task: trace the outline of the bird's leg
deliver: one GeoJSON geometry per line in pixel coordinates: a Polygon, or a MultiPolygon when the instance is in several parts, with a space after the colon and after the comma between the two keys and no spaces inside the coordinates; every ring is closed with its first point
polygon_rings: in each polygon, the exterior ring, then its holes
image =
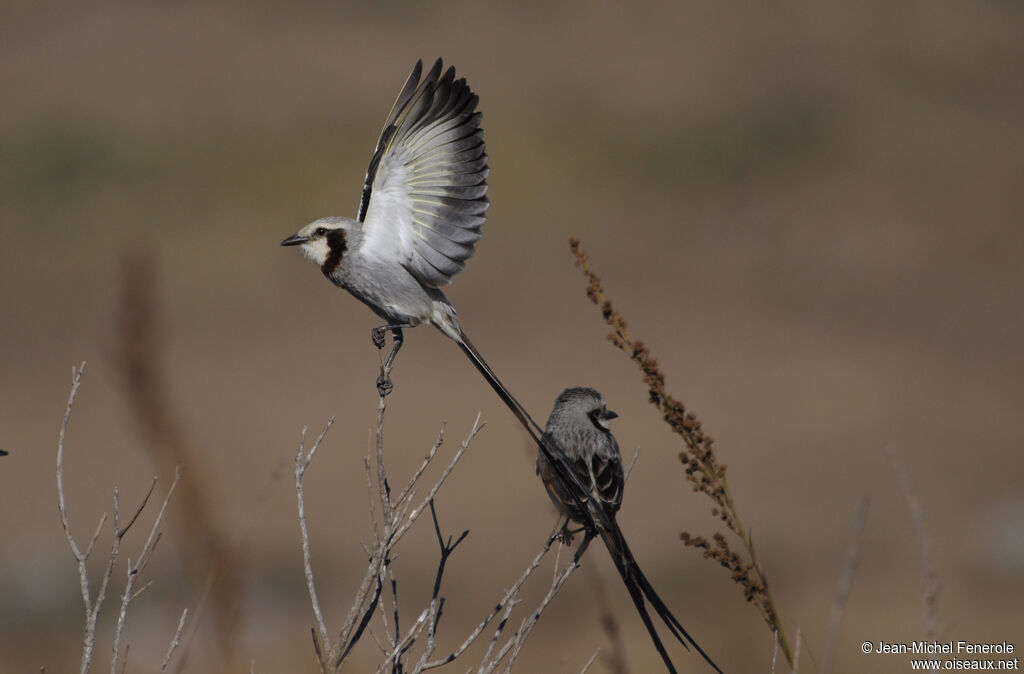
{"type": "Polygon", "coordinates": [[[392,326],[391,328],[393,343],[393,348],[386,361],[384,367],[385,371],[390,371],[393,362],[404,341],[402,329],[402,326],[392,326]]]}
{"type": "Polygon", "coordinates": [[[549,543],[558,542],[566,546],[571,546],[573,542],[575,534],[584,531],[585,527],[581,526],[574,529],[570,528],[571,521],[568,516],[562,515],[558,521],[549,539],[549,543]]]}
{"type": "Polygon", "coordinates": [[[568,531],[569,518],[563,514],[556,523],[555,527],[549,538],[549,544],[553,543],[556,541],[564,545],[571,545],[572,539],[572,533],[568,531]]]}
{"type": "Polygon", "coordinates": [[[394,360],[403,343],[403,335],[402,328],[407,326],[389,325],[391,326],[382,326],[373,330],[371,334],[375,344],[380,348],[384,345],[384,331],[390,329],[392,334],[393,344],[393,348],[382,368],[376,383],[379,395],[383,397],[389,394],[393,390],[393,385],[390,379],[390,371],[394,360]]]}
{"type": "MultiPolygon", "coordinates": [[[[386,335],[387,331],[391,331],[394,338],[398,343],[402,340],[401,329],[414,327],[415,323],[404,323],[402,324],[388,324],[376,327],[371,330],[371,338],[373,343],[376,348],[381,349],[384,347],[386,335]]],[[[389,359],[389,363],[394,357],[394,350],[389,359]]]]}
{"type": "Polygon", "coordinates": [[[571,545],[576,534],[585,531],[585,528],[581,526],[571,530],[569,526],[570,522],[568,520],[559,533],[558,537],[561,542],[566,545],[571,545]]]}
{"type": "Polygon", "coordinates": [[[592,531],[586,531],[584,538],[577,550],[574,556],[574,562],[578,565],[582,556],[588,548],[590,543],[596,535],[596,533],[592,531]]]}

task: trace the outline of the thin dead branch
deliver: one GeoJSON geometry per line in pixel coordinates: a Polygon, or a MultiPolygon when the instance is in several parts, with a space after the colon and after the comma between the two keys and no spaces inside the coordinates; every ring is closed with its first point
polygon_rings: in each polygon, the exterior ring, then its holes
{"type": "Polygon", "coordinates": [[[306,584],[316,622],[317,631],[313,636],[318,637],[317,648],[319,652],[320,644],[328,644],[329,638],[315,585],[312,567],[309,536],[305,510],[303,477],[323,439],[334,422],[333,416],[316,439],[308,454],[304,452],[305,437],[307,429],[303,427],[298,452],[295,458],[295,474],[298,511],[306,584]]]}
{"type": "MultiPolygon", "coordinates": [[[[373,523],[373,542],[366,547],[368,565],[341,630],[332,638],[319,601],[311,557],[303,479],[331,423],[327,425],[308,452],[305,448],[306,429],[301,436],[295,462],[296,488],[305,574],[315,622],[312,632],[315,652],[323,674],[332,674],[337,671],[367,628],[376,613],[382,621],[383,633],[370,630],[381,652],[381,661],[376,671],[417,673],[444,666],[463,656],[497,619],[488,647],[478,667],[479,672],[492,672],[503,666],[509,672],[541,614],[578,566],[574,559],[556,575],[542,601],[513,634],[502,640],[522,588],[550,550],[555,537],[550,537],[525,570],[496,604],[456,649],[436,658],[438,635],[446,603],[441,591],[449,559],[468,534],[465,530],[458,537],[443,536],[434,501],[483,425],[478,414],[467,435],[423,495],[419,496],[419,484],[444,444],[444,425],[419,465],[401,490],[393,490],[386,471],[384,436],[385,399],[380,398],[377,421],[365,461],[370,513],[373,523]],[[398,580],[391,562],[394,548],[427,509],[431,515],[440,553],[429,601],[407,628],[400,625],[398,580]],[[386,611],[382,599],[384,585],[391,587],[391,607],[386,611]],[[418,656],[410,655],[419,644],[418,656]]],[[[594,661],[591,657],[583,671],[594,661]]]]}
{"type": "Polygon", "coordinates": [[[846,561],[838,584],[825,644],[825,648],[823,657],[822,674],[830,674],[834,664],[836,648],[841,623],[845,610],[849,593],[859,562],[861,538],[866,519],[869,500],[864,495],[858,502],[853,520],[850,545],[847,552],[846,561]]]}
{"type": "MultiPolygon", "coordinates": [[[[72,409],[80,387],[85,363],[77,368],[72,368],[72,384],[58,438],[56,476],[59,515],[69,547],[77,563],[80,586],[85,612],[85,631],[80,669],[81,674],[88,672],[92,664],[96,642],[97,621],[107,594],[114,568],[119,558],[123,540],[138,520],[148,503],[157,482],[155,476],[141,502],[125,523],[121,522],[120,496],[118,488],[114,487],[113,506],[113,533],[111,545],[95,596],[91,593],[87,564],[107,518],[106,512],[102,515],[83,553],[72,532],[66,501],[63,474],[66,436],[72,409]]],[[[120,609],[114,633],[110,669],[111,674],[117,673],[121,650],[120,645],[126,623],[128,605],[152,583],[148,583],[137,591],[134,586],[150,560],[161,537],[159,530],[168,505],[180,478],[178,471],[134,564],[130,562],[125,585],[122,592],[120,609]]],[[[125,646],[122,670],[127,660],[129,647],[125,646]]],[[[174,638],[174,644],[180,637],[183,619],[174,638]]],[[[168,661],[173,649],[166,654],[168,661]]]]}
{"type": "MultiPolygon", "coordinates": [[[[147,565],[161,537],[159,529],[168,505],[180,480],[180,470],[176,470],[175,477],[168,491],[151,528],[148,536],[134,565],[129,562],[129,568],[123,592],[120,610],[114,635],[113,656],[111,667],[112,674],[116,671],[119,647],[126,619],[127,610],[130,602],[152,583],[148,583],[137,592],[133,592],[134,585],[147,565]]],[[[148,501],[156,482],[155,478],[142,503],[125,528],[115,533],[115,537],[123,536],[136,520],[148,501]]],[[[115,530],[117,518],[117,511],[115,507],[115,530]]]]}
{"type": "Polygon", "coordinates": [[[911,485],[901,458],[893,446],[888,446],[886,450],[910,513],[919,549],[921,573],[921,587],[926,639],[935,640],[938,635],[938,601],[939,587],[936,564],[933,551],[932,540],[928,530],[927,518],[919,498],[911,485]]]}
{"type": "Polygon", "coordinates": [[[185,608],[182,613],[178,625],[171,642],[166,652],[160,668],[161,672],[165,671],[172,657],[180,642],[181,636],[183,632],[189,609],[185,608]]]}

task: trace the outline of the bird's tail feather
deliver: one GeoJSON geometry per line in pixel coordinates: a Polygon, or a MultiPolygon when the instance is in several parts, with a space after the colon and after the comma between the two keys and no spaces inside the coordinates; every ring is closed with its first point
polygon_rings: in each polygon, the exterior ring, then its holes
{"type": "MultiPolygon", "coordinates": [[[[720,674],[721,670],[687,632],[660,598],[642,572],[631,552],[615,519],[602,510],[587,508],[588,494],[586,488],[582,485],[561,449],[551,446],[551,439],[504,386],[460,327],[444,325],[438,328],[455,341],[543,451],[583,512],[592,516],[587,530],[599,532],[608,550],[640,616],[667,668],[673,674],[676,670],[655,628],[645,604],[645,597],[670,631],[687,649],[691,646],[720,674]]],[[[587,537],[576,554],[578,560],[589,541],[587,537]]]]}
{"type": "Polygon", "coordinates": [[[581,512],[591,513],[593,521],[589,523],[589,528],[594,529],[610,525],[613,520],[599,508],[595,514],[586,506],[589,499],[588,490],[580,480],[565,453],[543,429],[533,420],[525,409],[499,380],[468,337],[453,320],[452,323],[435,324],[441,331],[455,341],[522,425],[552,465],[556,473],[578,505],[581,512]]]}
{"type": "Polygon", "coordinates": [[[656,648],[671,673],[676,671],[655,629],[644,602],[646,598],[669,630],[683,646],[688,649],[692,646],[717,673],[722,674],[721,670],[685,629],[660,598],[641,570],[632,553],[617,523],[613,522],[611,528],[601,529],[600,534],[606,546],[642,620],[649,633],[656,648]]]}
{"type": "Polygon", "coordinates": [[[530,416],[523,407],[500,381],[491,369],[465,333],[460,328],[456,341],[460,347],[503,401],[535,440],[540,443],[540,436],[544,431],[530,416]]]}

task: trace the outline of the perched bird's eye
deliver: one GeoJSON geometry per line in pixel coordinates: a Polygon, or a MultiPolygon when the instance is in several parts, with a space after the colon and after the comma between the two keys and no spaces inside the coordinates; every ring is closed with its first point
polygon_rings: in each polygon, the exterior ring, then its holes
{"type": "Polygon", "coordinates": [[[315,231],[315,235],[318,236],[323,236],[325,235],[327,231],[326,229],[322,227],[318,227],[315,231]]]}

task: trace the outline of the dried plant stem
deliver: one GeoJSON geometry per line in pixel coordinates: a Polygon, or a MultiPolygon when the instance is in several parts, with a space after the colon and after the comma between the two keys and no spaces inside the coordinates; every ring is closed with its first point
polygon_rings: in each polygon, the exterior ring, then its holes
{"type": "Polygon", "coordinates": [[[938,612],[937,608],[939,588],[937,576],[937,568],[932,549],[932,540],[929,534],[926,515],[919,499],[911,486],[901,459],[895,449],[889,445],[886,450],[907,504],[910,513],[919,547],[922,597],[924,613],[925,635],[928,640],[934,640],[938,633],[938,612]]]}
{"type": "Polygon", "coordinates": [[[500,650],[495,660],[496,665],[508,652],[509,658],[505,671],[510,671],[526,640],[536,625],[542,613],[565,584],[573,573],[580,567],[576,557],[570,560],[561,574],[557,576],[538,606],[528,617],[524,619],[519,629],[506,643],[504,647],[500,650]]]}
{"type": "Polygon", "coordinates": [[[600,652],[600,649],[596,649],[595,651],[584,665],[584,666],[581,670],[580,674],[585,674],[596,659],[600,652]]]}
{"type": "Polygon", "coordinates": [[[310,543],[305,508],[303,482],[303,477],[324,437],[335,421],[332,416],[314,443],[307,455],[304,451],[304,447],[307,428],[302,429],[298,452],[295,458],[295,472],[298,513],[306,583],[311,601],[319,638],[321,644],[327,644],[329,640],[327,629],[320,606],[312,569],[310,543]]]}
{"type": "Polygon", "coordinates": [[[803,641],[801,628],[798,626],[796,630],[794,649],[794,659],[792,665],[792,674],[798,674],[799,671],[800,657],[802,650],[803,641]]]}
{"type": "MultiPolygon", "coordinates": [[[[479,414],[466,437],[422,497],[417,492],[418,485],[443,445],[444,426],[405,486],[399,491],[393,490],[387,476],[383,442],[385,403],[383,397],[379,402],[377,420],[364,462],[374,538],[372,545],[365,547],[368,558],[367,569],[342,628],[333,639],[320,605],[311,558],[303,479],[331,423],[327,425],[309,450],[305,449],[307,431],[303,429],[295,462],[296,489],[305,574],[315,620],[313,631],[314,648],[323,674],[336,673],[375,615],[382,620],[383,632],[369,630],[380,650],[381,660],[376,671],[417,673],[445,666],[461,656],[497,621],[481,662],[473,668],[480,672],[509,671],[542,613],[578,566],[575,558],[554,577],[541,603],[523,621],[515,633],[502,640],[523,586],[539,566],[556,539],[553,532],[525,570],[494,607],[453,651],[437,656],[438,633],[446,602],[441,590],[450,557],[469,534],[466,530],[456,537],[442,535],[434,499],[483,425],[479,414]],[[395,546],[427,509],[431,515],[440,553],[429,601],[409,627],[400,627],[398,582],[391,560],[395,546]],[[384,585],[391,587],[392,604],[386,609],[382,597],[384,585]],[[408,654],[418,642],[423,649],[414,660],[408,654]]],[[[593,656],[584,666],[583,672],[593,663],[593,656]]]]}
{"type": "MultiPolygon", "coordinates": [[[[353,646],[358,642],[380,604],[381,595],[386,579],[390,580],[394,599],[395,629],[392,633],[385,622],[387,645],[380,644],[388,662],[393,666],[426,626],[435,625],[440,616],[441,603],[422,614],[420,618],[404,636],[399,635],[397,620],[397,583],[390,571],[391,553],[402,537],[429,506],[432,510],[433,499],[460,460],[483,425],[478,414],[469,433],[418,506],[414,507],[415,487],[443,443],[443,425],[436,440],[404,489],[395,498],[388,480],[384,458],[384,419],[386,408],[385,398],[380,396],[376,426],[370,457],[365,462],[370,493],[370,511],[374,526],[374,543],[368,550],[369,563],[346,619],[336,638],[332,640],[319,601],[311,559],[310,544],[304,497],[303,477],[333,421],[326,426],[307,454],[304,428],[295,460],[296,490],[306,581],[316,624],[313,630],[314,646],[323,673],[333,673],[341,666],[353,646]],[[373,494],[376,483],[376,499],[373,494]]],[[[451,551],[443,547],[442,563],[438,573],[443,573],[444,563],[451,551]]]]}
{"type": "Polygon", "coordinates": [[[179,645],[184,628],[188,613],[187,607],[183,611],[174,635],[162,662],[160,670],[161,672],[165,671],[175,651],[179,645]]]}
{"type": "Polygon", "coordinates": [[[462,644],[443,659],[428,662],[423,665],[422,670],[432,669],[449,663],[464,653],[479,637],[500,611],[502,615],[484,659],[488,659],[506,624],[514,607],[518,604],[518,596],[523,586],[538,567],[550,549],[553,537],[549,537],[548,541],[520,576],[506,592],[494,608],[476,627],[467,637],[462,644]]]}
{"type": "Polygon", "coordinates": [[[861,537],[866,519],[869,500],[867,496],[862,496],[857,505],[855,512],[850,545],[847,552],[846,561],[838,584],[825,645],[825,649],[823,657],[822,674],[830,674],[833,666],[840,627],[853,579],[859,564],[860,545],[861,537]]]}
{"type": "Polygon", "coordinates": [[[794,662],[793,652],[780,622],[764,571],[758,561],[750,532],[741,521],[728,484],[725,465],[720,463],[714,451],[714,440],[703,431],[700,421],[665,389],[665,377],[646,345],[630,335],[625,321],[605,295],[599,278],[590,268],[587,255],[576,238],[571,238],[569,244],[577,265],[582,269],[587,281],[586,293],[591,302],[598,306],[606,323],[612,329],[607,338],[641,369],[643,380],[648,388],[649,401],[660,411],[664,420],[683,441],[684,449],[678,456],[684,467],[686,479],[692,483],[694,490],[705,494],[715,503],[711,513],[723,522],[740,540],[747,553],[745,560],[730,549],[727,541],[720,533],[714,536],[714,544],[685,532],[680,536],[684,544],[703,549],[705,557],[714,559],[730,571],[734,580],[743,587],[745,597],[757,607],[768,626],[777,637],[783,653],[790,665],[794,662]]]}
{"type": "MultiPolygon", "coordinates": [[[[90,669],[95,649],[97,620],[105,598],[124,537],[136,522],[148,503],[157,481],[155,477],[138,506],[125,523],[121,522],[119,489],[114,488],[113,519],[113,536],[106,564],[94,599],[91,594],[87,570],[87,563],[107,517],[106,512],[102,515],[86,549],[82,551],[72,533],[66,502],[63,477],[64,452],[66,436],[72,409],[80,387],[85,362],[77,368],[72,368],[72,384],[58,439],[56,473],[59,514],[67,541],[78,566],[80,586],[86,616],[80,672],[84,674],[90,669]]],[[[169,502],[180,479],[180,472],[176,470],[176,475],[135,563],[130,563],[113,638],[110,672],[115,674],[120,656],[120,644],[125,626],[129,603],[150,586],[151,582],[135,591],[135,584],[148,563],[161,536],[159,529],[169,502]]],[[[175,646],[179,638],[184,620],[184,615],[174,638],[175,646]]],[[[168,653],[165,665],[173,651],[173,647],[168,653]]],[[[128,650],[126,646],[125,661],[128,650]]]]}
{"type": "MultiPolygon", "coordinates": [[[[112,674],[116,671],[119,648],[129,603],[151,584],[148,584],[136,592],[134,590],[135,583],[147,565],[161,536],[158,530],[160,526],[169,503],[181,478],[180,470],[176,470],[175,478],[168,490],[160,509],[156,517],[141,551],[134,565],[130,563],[125,585],[122,595],[122,600],[113,642],[113,657],[110,670],[112,674]]],[[[119,529],[117,521],[117,509],[115,504],[115,538],[125,533],[144,508],[156,483],[155,477],[148,493],[132,519],[124,529],[119,529]]]]}

